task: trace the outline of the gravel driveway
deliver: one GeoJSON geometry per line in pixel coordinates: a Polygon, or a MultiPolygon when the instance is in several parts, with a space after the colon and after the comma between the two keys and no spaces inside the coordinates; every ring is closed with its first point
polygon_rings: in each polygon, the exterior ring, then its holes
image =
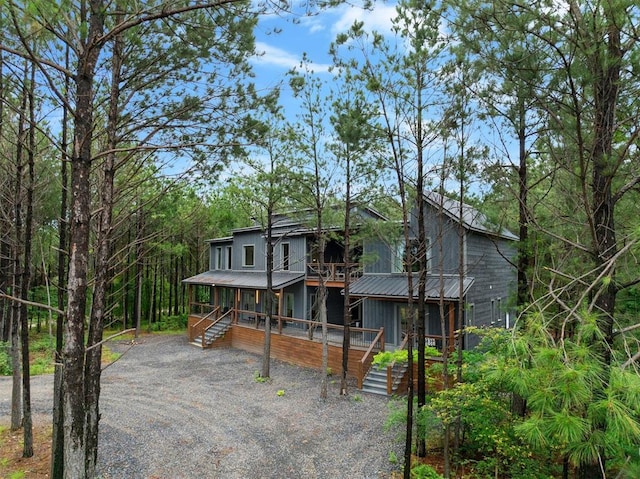
{"type": "MultiPolygon", "coordinates": [[[[388,414],[387,399],[355,391],[353,384],[348,398],[338,396],[339,377],[329,385],[329,397],[325,402],[319,399],[319,372],[271,360],[271,382],[262,383],[255,381],[254,374],[261,369],[261,356],[237,350],[201,350],[188,344],[185,336],[144,336],[135,344],[115,343],[110,348],[125,353],[122,358],[104,371],[102,383],[99,461],[99,474],[103,479],[255,478],[388,478],[397,467],[388,460],[392,452],[401,458],[402,450],[396,431],[385,431],[383,427],[388,414]]],[[[34,379],[33,403],[34,413],[49,414],[50,410],[51,379],[38,377],[34,379]]],[[[9,415],[10,378],[1,378],[0,383],[0,415],[9,415]]]]}

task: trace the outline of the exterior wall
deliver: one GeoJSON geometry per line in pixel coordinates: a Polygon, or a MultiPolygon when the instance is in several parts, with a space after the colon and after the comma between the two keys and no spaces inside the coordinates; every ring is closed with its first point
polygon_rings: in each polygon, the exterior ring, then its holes
{"type": "MultiPolygon", "coordinates": [[[[439,273],[441,269],[444,274],[458,274],[459,268],[458,258],[459,246],[459,235],[458,224],[445,215],[440,215],[437,209],[427,205],[425,207],[425,223],[426,235],[429,241],[429,253],[428,273],[439,273]]],[[[413,213],[411,216],[412,230],[417,232],[417,218],[413,213]]]]}
{"type": "Polygon", "coordinates": [[[231,269],[232,265],[228,265],[227,253],[227,247],[232,247],[233,243],[231,240],[226,242],[215,242],[210,244],[209,253],[209,270],[224,269],[231,269]],[[217,268],[220,263],[221,267],[217,268]],[[221,256],[219,259],[219,253],[221,256]]]}
{"type": "MultiPolygon", "coordinates": [[[[327,300],[326,304],[327,308],[327,323],[336,324],[343,325],[344,303],[344,298],[341,292],[341,288],[327,288],[327,300]]],[[[317,295],[317,287],[313,286],[311,287],[307,287],[307,315],[304,319],[313,320],[313,317],[311,313],[311,309],[313,304],[313,295],[317,295]]]]}
{"type": "MultiPolygon", "coordinates": [[[[507,316],[512,319],[513,313],[509,307],[513,302],[517,279],[517,273],[514,267],[508,263],[507,259],[514,259],[517,251],[516,245],[508,241],[475,234],[468,237],[467,244],[467,263],[468,275],[475,278],[474,283],[467,294],[467,326],[484,326],[507,327],[507,316]]],[[[477,344],[478,338],[468,337],[468,344],[472,346],[477,344]]]]}
{"type": "Polygon", "coordinates": [[[391,273],[394,260],[394,256],[391,245],[379,239],[366,241],[363,248],[364,257],[369,259],[364,266],[364,274],[370,273],[374,274],[379,273],[391,273]]]}
{"type": "Polygon", "coordinates": [[[279,271],[283,270],[282,243],[289,243],[289,267],[288,271],[297,272],[304,272],[305,270],[306,257],[305,253],[306,249],[306,238],[302,236],[288,238],[286,237],[275,242],[274,247],[274,271],[279,271]]]}
{"type": "Polygon", "coordinates": [[[385,338],[385,342],[392,350],[394,346],[399,346],[401,342],[398,331],[399,323],[396,317],[396,305],[403,304],[389,301],[370,299],[366,299],[363,303],[362,307],[363,327],[375,329],[384,328],[385,338]]]}
{"type": "Polygon", "coordinates": [[[233,241],[233,269],[239,271],[266,271],[266,259],[265,240],[261,231],[252,231],[250,232],[239,232],[234,234],[233,241]],[[243,266],[244,245],[254,245],[254,266],[243,266]]]}
{"type": "MultiPolygon", "coordinates": [[[[285,288],[284,292],[285,294],[290,293],[294,293],[294,311],[293,318],[304,319],[305,317],[305,286],[303,281],[301,281],[287,288],[285,288]]],[[[285,314],[284,310],[281,314],[285,314]]]]}

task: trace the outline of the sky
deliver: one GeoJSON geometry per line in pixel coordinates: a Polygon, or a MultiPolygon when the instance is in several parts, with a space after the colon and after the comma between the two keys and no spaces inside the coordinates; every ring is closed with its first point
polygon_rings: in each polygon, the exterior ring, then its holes
{"type": "Polygon", "coordinates": [[[346,32],[355,21],[364,21],[365,29],[390,33],[391,19],[395,14],[395,2],[386,3],[378,0],[370,12],[357,7],[344,4],[313,16],[303,17],[291,16],[284,18],[273,15],[262,17],[256,30],[256,49],[261,55],[252,60],[258,86],[271,87],[284,79],[287,72],[293,68],[299,66],[305,52],[313,63],[313,71],[331,78],[328,70],[332,61],[328,53],[329,47],[339,33],[346,32]],[[269,33],[275,28],[281,29],[280,33],[269,33]]]}

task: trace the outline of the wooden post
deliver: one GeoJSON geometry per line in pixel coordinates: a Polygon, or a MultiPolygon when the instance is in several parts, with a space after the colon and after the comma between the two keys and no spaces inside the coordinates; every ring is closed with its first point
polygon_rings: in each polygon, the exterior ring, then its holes
{"type": "Polygon", "coordinates": [[[454,352],[454,339],[455,317],[455,305],[452,301],[449,305],[449,335],[448,348],[449,352],[454,352]]]}

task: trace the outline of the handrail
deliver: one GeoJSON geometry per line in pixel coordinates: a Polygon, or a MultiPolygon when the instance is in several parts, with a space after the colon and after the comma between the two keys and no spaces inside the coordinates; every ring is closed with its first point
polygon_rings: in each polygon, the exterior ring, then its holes
{"type": "Polygon", "coordinates": [[[198,334],[192,335],[192,332],[196,332],[198,328],[203,321],[208,320],[211,315],[216,314],[220,309],[219,305],[211,311],[193,325],[191,327],[189,336],[190,336],[189,340],[192,341],[201,334],[198,334]]]}
{"type": "MultiPolygon", "coordinates": [[[[364,367],[366,361],[370,363],[373,352],[374,346],[381,341],[384,336],[384,328],[380,328],[379,332],[371,343],[369,347],[358,363],[358,389],[362,389],[364,376],[365,374],[364,367]]],[[[384,342],[382,340],[380,350],[384,352],[384,342]]]]}
{"type": "MultiPolygon", "coordinates": [[[[392,394],[393,390],[393,383],[395,378],[393,376],[393,369],[396,363],[395,359],[391,364],[387,366],[387,394],[392,394]]],[[[398,349],[404,350],[408,342],[409,335],[405,333],[405,336],[401,344],[398,349]]],[[[412,360],[408,358],[409,365],[412,365],[412,360]]]]}
{"type": "Polygon", "coordinates": [[[230,316],[232,310],[229,310],[221,316],[215,320],[209,325],[204,328],[201,335],[202,337],[202,343],[201,343],[203,348],[206,346],[205,341],[206,332],[214,326],[222,321],[225,317],[230,316]]]}

